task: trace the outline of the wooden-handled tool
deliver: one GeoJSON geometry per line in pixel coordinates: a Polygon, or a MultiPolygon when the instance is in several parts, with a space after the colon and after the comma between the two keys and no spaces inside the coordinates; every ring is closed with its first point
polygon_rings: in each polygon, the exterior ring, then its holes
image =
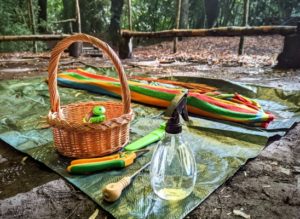
{"type": "Polygon", "coordinates": [[[103,195],[105,200],[109,202],[113,202],[117,200],[121,195],[122,191],[130,184],[133,178],[137,175],[143,170],[149,166],[151,162],[149,162],[142,167],[133,174],[130,176],[123,177],[122,179],[115,183],[111,183],[105,186],[105,187],[103,190],[103,195]]]}

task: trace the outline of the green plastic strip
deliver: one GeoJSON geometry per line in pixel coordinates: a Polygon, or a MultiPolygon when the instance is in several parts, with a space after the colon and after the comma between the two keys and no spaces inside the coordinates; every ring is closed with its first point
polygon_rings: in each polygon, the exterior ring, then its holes
{"type": "Polygon", "coordinates": [[[100,171],[108,169],[116,169],[125,167],[125,162],[122,160],[109,160],[111,161],[94,162],[82,164],[77,164],[69,166],[68,169],[69,172],[75,174],[85,174],[100,171]]]}

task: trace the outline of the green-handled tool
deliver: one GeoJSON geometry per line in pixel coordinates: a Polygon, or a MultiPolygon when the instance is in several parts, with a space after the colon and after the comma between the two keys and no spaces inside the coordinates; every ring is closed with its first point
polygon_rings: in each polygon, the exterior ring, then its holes
{"type": "Polygon", "coordinates": [[[165,123],[162,123],[159,128],[155,130],[143,137],[127,145],[124,149],[127,151],[135,151],[140,149],[148,145],[158,141],[163,138],[163,137],[165,134],[165,123]]]}
{"type": "Polygon", "coordinates": [[[67,168],[68,173],[79,174],[83,174],[110,169],[118,169],[126,167],[132,164],[136,158],[148,152],[150,150],[139,150],[141,151],[131,152],[133,151],[127,152],[121,152],[113,155],[97,158],[80,159],[74,160],[71,163],[67,168]]]}

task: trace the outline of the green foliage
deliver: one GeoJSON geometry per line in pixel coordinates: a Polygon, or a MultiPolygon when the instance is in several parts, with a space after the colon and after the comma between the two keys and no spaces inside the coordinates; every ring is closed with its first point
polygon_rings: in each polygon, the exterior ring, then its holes
{"type": "Polygon", "coordinates": [[[250,1],[250,24],[253,25],[276,25],[285,23],[292,15],[292,11],[296,11],[300,12],[300,7],[299,9],[300,4],[299,0],[278,0],[274,2],[275,1],[269,0],[266,0],[262,1],[250,1]]]}
{"type": "Polygon", "coordinates": [[[96,33],[105,32],[105,30],[107,30],[110,20],[110,1],[108,0],[92,0],[94,1],[86,0],[81,0],[80,3],[81,14],[82,20],[82,30],[83,32],[96,34],[96,33]]]}
{"type": "MultiPolygon", "coordinates": [[[[280,25],[285,23],[292,15],[300,12],[300,4],[299,0],[250,0],[249,25],[255,26],[262,25],[280,25]]],[[[219,27],[220,26],[242,25],[243,12],[243,8],[244,0],[220,0],[220,12],[218,20],[219,27]]]]}
{"type": "Polygon", "coordinates": [[[62,0],[48,0],[47,3],[47,22],[43,22],[39,25],[46,27],[47,32],[52,33],[59,33],[63,32],[63,28],[61,23],[56,23],[61,20],[62,20],[63,16],[62,16],[64,8],[63,7],[62,0]]]}
{"type": "MultiPolygon", "coordinates": [[[[96,34],[101,32],[105,32],[108,27],[110,20],[110,0],[79,0],[80,7],[81,23],[81,28],[84,33],[96,34]]],[[[75,4],[75,0],[63,0],[62,9],[60,14],[63,19],[69,19],[76,18],[76,14],[75,12],[76,8],[75,4]]],[[[77,24],[73,22],[72,25],[72,29],[70,29],[70,24],[68,23],[60,24],[60,28],[62,28],[65,33],[78,32],[77,24]]]]}
{"type": "MultiPolygon", "coordinates": [[[[171,29],[175,27],[176,7],[176,0],[132,0],[132,5],[131,9],[132,15],[133,30],[142,31],[155,31],[171,29]]],[[[300,0],[250,0],[249,25],[272,25],[289,24],[290,17],[295,16],[300,16],[300,0]]],[[[1,16],[0,23],[0,35],[13,35],[32,34],[28,10],[28,0],[0,0],[0,12],[1,16]]],[[[110,8],[111,0],[80,0],[82,32],[95,35],[107,32],[110,23],[111,15],[110,8]]],[[[44,27],[48,33],[55,33],[70,32],[70,24],[58,22],[64,19],[76,18],[75,13],[75,0],[47,0],[47,21],[37,22],[38,13],[39,11],[38,0],[33,0],[36,25],[37,27],[44,27]]],[[[242,25],[243,9],[244,0],[219,0],[219,15],[217,19],[217,26],[221,26],[242,25]]],[[[205,0],[189,0],[189,28],[204,28],[206,23],[205,0]]],[[[0,45],[0,51],[20,51],[32,49],[32,42],[2,42],[0,45]]],[[[127,1],[124,0],[124,4],[121,23],[121,28],[128,29],[128,10],[127,1]]],[[[73,22],[73,31],[76,31],[76,26],[73,22]]]]}
{"type": "MultiPolygon", "coordinates": [[[[174,28],[176,11],[175,6],[176,1],[172,0],[132,0],[132,9],[131,7],[132,15],[133,29],[141,31],[156,31],[161,30],[170,29],[174,28]]],[[[122,27],[128,29],[127,10],[128,10],[126,6],[123,14],[122,27]]]]}
{"type": "MultiPolygon", "coordinates": [[[[28,8],[27,1],[9,0],[11,1],[0,0],[0,6],[1,4],[0,11],[1,16],[0,23],[0,35],[11,35],[32,34],[29,26],[29,16],[27,8],[28,8]]],[[[0,51],[6,52],[11,51],[17,51],[28,50],[32,45],[32,43],[24,42],[0,42],[0,51]]]]}

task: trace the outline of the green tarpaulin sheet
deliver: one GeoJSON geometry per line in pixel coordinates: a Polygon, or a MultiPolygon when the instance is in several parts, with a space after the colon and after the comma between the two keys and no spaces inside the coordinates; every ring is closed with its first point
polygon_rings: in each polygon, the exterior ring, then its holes
{"type": "MultiPolygon", "coordinates": [[[[125,169],[106,171],[89,175],[70,175],[65,170],[71,159],[60,156],[53,147],[51,129],[47,127],[46,118],[49,108],[49,99],[48,88],[44,78],[35,78],[23,80],[8,80],[0,82],[0,102],[1,106],[0,115],[0,138],[18,150],[27,154],[46,165],[88,195],[104,209],[117,218],[182,218],[195,208],[230,177],[250,158],[256,157],[273,136],[282,136],[296,122],[300,121],[300,91],[284,91],[279,89],[238,84],[220,80],[180,77],[175,79],[183,81],[199,82],[218,87],[222,91],[232,93],[236,92],[258,100],[265,110],[270,111],[278,117],[265,129],[255,128],[222,121],[210,120],[205,118],[191,117],[192,122],[187,125],[184,130],[184,135],[196,157],[198,174],[196,185],[192,194],[187,198],[178,202],[168,202],[157,197],[153,192],[150,185],[149,171],[145,170],[135,178],[133,182],[123,193],[121,197],[117,202],[110,204],[103,201],[101,189],[107,184],[118,180],[128,174],[132,173],[151,160],[151,152],[140,158],[132,165],[125,169]]],[[[162,118],[163,110],[134,103],[132,105],[136,116],[131,126],[131,140],[137,139],[155,129],[163,122],[162,118]]],[[[89,93],[85,91],[65,88],[60,88],[60,95],[63,104],[74,102],[94,100],[107,100],[112,98],[89,93]]],[[[147,147],[153,150],[154,144],[147,147]]]]}

